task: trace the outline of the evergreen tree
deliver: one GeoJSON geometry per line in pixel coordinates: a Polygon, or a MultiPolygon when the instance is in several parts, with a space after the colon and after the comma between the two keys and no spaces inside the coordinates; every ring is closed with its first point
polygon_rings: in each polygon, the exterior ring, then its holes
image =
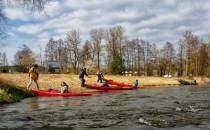
{"type": "Polygon", "coordinates": [[[122,73],[124,70],[124,65],[122,57],[117,53],[113,55],[113,59],[110,65],[110,70],[111,74],[122,74],[122,73]]]}

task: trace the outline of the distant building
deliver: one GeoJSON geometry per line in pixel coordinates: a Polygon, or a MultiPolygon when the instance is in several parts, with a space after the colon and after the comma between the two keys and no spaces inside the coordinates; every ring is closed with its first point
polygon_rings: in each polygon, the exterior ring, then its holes
{"type": "Polygon", "coordinates": [[[9,67],[7,66],[0,66],[0,73],[8,73],[9,71],[9,67]]]}
{"type": "Polygon", "coordinates": [[[163,75],[163,77],[167,78],[171,78],[173,76],[169,74],[165,74],[167,75],[163,75]]]}
{"type": "Polygon", "coordinates": [[[53,73],[60,73],[61,71],[61,66],[59,62],[57,61],[48,61],[47,64],[46,69],[47,67],[48,72],[53,73]]]}
{"type": "Polygon", "coordinates": [[[15,65],[13,66],[0,66],[0,72],[3,73],[27,73],[28,72],[28,68],[24,66],[19,65],[15,65]]]}

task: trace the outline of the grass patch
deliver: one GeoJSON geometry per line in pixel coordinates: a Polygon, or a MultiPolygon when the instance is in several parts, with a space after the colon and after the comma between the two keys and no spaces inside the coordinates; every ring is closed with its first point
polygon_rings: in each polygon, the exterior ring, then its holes
{"type": "Polygon", "coordinates": [[[12,102],[11,94],[10,96],[5,90],[1,89],[0,90],[0,104],[12,102]]]}
{"type": "Polygon", "coordinates": [[[28,91],[25,89],[18,86],[11,84],[3,82],[5,81],[0,80],[0,104],[11,103],[20,101],[25,98],[35,96],[32,92],[28,91]]]}

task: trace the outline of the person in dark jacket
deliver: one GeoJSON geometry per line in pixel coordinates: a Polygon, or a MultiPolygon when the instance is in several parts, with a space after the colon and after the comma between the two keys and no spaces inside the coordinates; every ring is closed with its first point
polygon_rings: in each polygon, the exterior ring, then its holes
{"type": "Polygon", "coordinates": [[[86,73],[86,68],[82,68],[84,69],[81,69],[79,76],[79,78],[81,82],[81,87],[84,87],[85,81],[84,77],[85,75],[88,76],[87,71],[86,73]]]}
{"type": "Polygon", "coordinates": [[[102,72],[100,70],[97,74],[98,79],[97,80],[98,83],[100,81],[101,84],[104,77],[102,72]]]}

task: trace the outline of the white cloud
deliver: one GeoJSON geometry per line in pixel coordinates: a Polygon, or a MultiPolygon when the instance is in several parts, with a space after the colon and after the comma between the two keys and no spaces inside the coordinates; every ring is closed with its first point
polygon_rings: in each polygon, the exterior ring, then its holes
{"type": "Polygon", "coordinates": [[[144,28],[142,29],[141,29],[136,33],[140,35],[148,34],[155,33],[161,30],[156,29],[144,28]]]}
{"type": "Polygon", "coordinates": [[[174,6],[178,0],[164,0],[164,2],[165,4],[170,6],[174,6]]]}
{"type": "Polygon", "coordinates": [[[8,35],[14,37],[15,36],[14,32],[8,32],[8,35]]]}
{"type": "Polygon", "coordinates": [[[20,26],[17,30],[20,32],[23,32],[29,34],[35,34],[41,31],[42,29],[41,25],[37,24],[36,25],[30,24],[26,24],[28,25],[24,25],[20,26]]]}
{"type": "Polygon", "coordinates": [[[40,38],[49,38],[49,34],[46,32],[44,32],[40,34],[37,36],[40,38]]]}
{"type": "Polygon", "coordinates": [[[50,2],[45,5],[44,12],[45,13],[49,16],[52,16],[50,17],[54,16],[59,15],[57,14],[61,13],[62,9],[60,3],[57,1],[52,1],[50,2]]]}
{"type": "Polygon", "coordinates": [[[79,11],[74,11],[73,13],[74,17],[79,17],[77,18],[83,17],[88,15],[88,12],[84,10],[77,10],[79,11]]]}
{"type": "Polygon", "coordinates": [[[10,19],[15,20],[20,20],[20,19],[24,21],[28,20],[30,16],[30,14],[29,16],[30,12],[21,10],[16,8],[8,8],[4,9],[4,12],[6,16],[10,19]]]}

